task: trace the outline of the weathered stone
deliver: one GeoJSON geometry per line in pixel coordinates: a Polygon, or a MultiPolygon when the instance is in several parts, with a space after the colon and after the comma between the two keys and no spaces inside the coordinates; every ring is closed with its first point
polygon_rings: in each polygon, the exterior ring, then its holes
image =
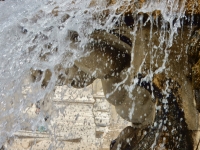
{"type": "Polygon", "coordinates": [[[196,89],[200,89],[200,59],[192,68],[192,77],[193,87],[196,89]]]}
{"type": "MultiPolygon", "coordinates": [[[[193,89],[191,81],[187,77],[190,72],[191,63],[188,63],[188,56],[186,52],[186,48],[189,43],[183,42],[187,39],[190,39],[189,33],[191,29],[184,28],[184,32],[182,32],[184,38],[177,36],[172,42],[172,46],[168,48],[166,44],[160,48],[155,46],[160,44],[158,33],[150,35],[149,31],[149,27],[148,25],[136,33],[134,49],[131,52],[127,50],[127,54],[135,53],[130,63],[130,67],[128,66],[120,72],[112,77],[107,77],[107,79],[102,79],[104,89],[104,93],[107,99],[113,104],[114,104],[118,113],[123,118],[132,122],[134,126],[141,128],[145,128],[145,125],[152,124],[150,120],[157,124],[162,121],[166,121],[166,125],[162,125],[161,129],[157,126],[149,126],[148,135],[144,137],[141,141],[142,144],[150,144],[146,147],[142,147],[140,142],[131,147],[134,149],[147,149],[151,147],[155,139],[156,138],[157,144],[153,147],[159,149],[159,144],[163,144],[168,149],[174,148],[178,146],[182,149],[192,149],[193,146],[189,129],[196,130],[198,119],[191,117],[197,115],[195,104],[195,102],[190,100],[193,99],[193,89]],[[146,95],[154,94],[157,103],[154,103],[151,98],[146,98],[146,102],[142,102],[142,97],[137,97],[139,94],[148,96],[146,95]],[[161,108],[160,112],[157,110],[155,114],[152,109],[152,115],[148,112],[154,107],[150,108],[151,104],[161,108]],[[182,141],[178,142],[172,137],[177,137],[182,138],[182,141]],[[127,114],[131,114],[131,108],[135,108],[132,113],[134,115],[131,117],[127,114]],[[154,136],[158,131],[161,138],[157,138],[154,136]],[[154,72],[154,77],[149,74],[151,70],[154,72]],[[136,90],[139,84],[140,88],[135,94],[134,90],[136,90]],[[173,129],[177,130],[175,134],[171,134],[173,129]],[[143,118],[149,123],[143,121],[137,121],[143,118]],[[167,54],[163,50],[165,49],[169,49],[167,54]],[[166,130],[166,132],[161,132],[160,130],[166,130]],[[165,137],[166,141],[161,140],[165,137]],[[156,49],[151,51],[152,47],[156,49]],[[149,82],[143,78],[149,79],[149,82]],[[142,116],[146,113],[149,115],[142,116]],[[185,43],[181,45],[177,43],[185,43]],[[183,94],[187,91],[187,95],[183,94]],[[167,55],[167,62],[165,59],[167,55]],[[151,84],[151,83],[153,84],[153,89],[151,84]],[[153,90],[157,88],[157,91],[153,90]],[[151,54],[156,54],[155,56],[151,54]],[[180,108],[184,110],[183,112],[180,108]]],[[[152,32],[161,32],[157,27],[153,27],[152,32]]],[[[103,40],[110,39],[107,35],[103,40]]],[[[119,42],[122,44],[126,42],[126,40],[119,42]]],[[[111,65],[110,70],[114,69],[111,65]]],[[[89,55],[88,57],[93,57],[93,55],[89,55]]],[[[86,56],[84,60],[88,60],[86,56]]],[[[100,72],[104,74],[103,70],[100,72]]]]}
{"type": "MultiPolygon", "coordinates": [[[[163,16],[162,11],[156,8],[151,12],[142,13],[139,9],[148,2],[142,0],[135,3],[135,1],[125,2],[116,10],[116,14],[123,13],[113,29],[109,31],[98,30],[93,32],[90,36],[90,41],[85,48],[89,53],[75,62],[74,68],[70,68],[69,74],[70,78],[67,79],[63,78],[63,84],[72,83],[71,76],[76,75],[77,80],[74,87],[84,87],[93,82],[95,78],[101,79],[105,96],[108,101],[115,106],[117,113],[126,120],[130,121],[137,130],[126,131],[128,128],[124,130],[125,134],[122,132],[117,140],[117,143],[122,142],[123,149],[128,145],[133,149],[148,149],[152,147],[156,149],[160,149],[162,144],[164,149],[193,149],[192,133],[189,130],[198,130],[198,114],[197,109],[199,110],[200,69],[199,54],[199,31],[195,29],[199,24],[198,20],[199,10],[198,1],[186,1],[186,6],[182,13],[185,11],[186,17],[190,17],[194,12],[194,21],[189,21],[185,18],[181,18],[183,22],[182,30],[177,27],[177,34],[173,34],[172,27],[176,25],[176,18],[167,23],[163,21],[163,16]],[[141,140],[137,140],[137,132],[147,130],[147,134],[143,136],[141,140]],[[126,142],[126,138],[130,136],[135,140],[132,145],[126,142]],[[136,19],[142,17],[141,22],[136,19]],[[81,73],[77,73],[78,68],[81,73]],[[86,85],[84,80],[88,80],[86,85]],[[167,27],[171,24],[171,28],[167,27]],[[142,25],[142,29],[138,28],[142,25]],[[194,30],[194,34],[190,33],[194,30]]],[[[178,11],[183,8],[185,1],[175,1],[177,7],[174,12],[178,11]]],[[[80,41],[76,40],[78,35],[71,38],[73,48],[77,48],[80,41]]],[[[116,1],[107,1],[106,5],[115,5],[116,1]]],[[[90,7],[93,7],[101,2],[92,1],[90,7]]],[[[102,13],[105,19],[109,12],[106,10],[102,13]]],[[[113,149],[117,149],[115,144],[113,149]]]]}

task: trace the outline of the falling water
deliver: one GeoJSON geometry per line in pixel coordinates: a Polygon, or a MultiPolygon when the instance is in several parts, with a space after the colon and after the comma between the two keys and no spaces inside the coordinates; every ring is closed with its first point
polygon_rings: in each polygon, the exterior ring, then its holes
{"type": "MultiPolygon", "coordinates": [[[[30,119],[25,109],[38,101],[45,99],[50,99],[57,83],[57,78],[62,71],[57,68],[68,68],[72,66],[75,60],[89,54],[85,48],[86,43],[90,41],[90,35],[96,30],[101,30],[108,31],[115,27],[116,23],[121,19],[121,15],[129,9],[133,9],[136,14],[145,13],[149,13],[148,21],[152,22],[153,14],[152,12],[159,11],[163,18],[162,23],[163,32],[159,34],[160,49],[165,52],[162,65],[150,73],[143,79],[148,80],[152,80],[153,74],[161,72],[165,69],[165,65],[168,59],[167,49],[172,46],[174,37],[178,35],[178,30],[182,28],[182,24],[181,20],[184,16],[185,10],[185,1],[172,0],[164,1],[149,1],[141,5],[139,2],[116,0],[118,1],[109,1],[105,0],[101,1],[81,0],[19,0],[12,1],[6,0],[0,2],[0,8],[1,12],[0,19],[0,69],[0,108],[1,112],[0,117],[0,145],[3,145],[7,138],[12,137],[17,130],[28,127],[35,131],[38,122],[45,116],[37,116],[30,119]],[[49,83],[45,88],[41,86],[44,76],[44,74],[38,82],[31,82],[30,73],[30,69],[44,71],[49,70],[52,74],[49,83]],[[76,31],[78,34],[79,45],[72,47],[70,39],[71,31],[76,31]],[[127,7],[134,2],[135,8],[127,7]],[[165,49],[161,46],[165,44],[165,49]]],[[[140,18],[135,23],[134,31],[129,32],[133,43],[136,41],[137,33],[140,29],[140,18]]],[[[133,81],[133,84],[126,88],[130,92],[129,96],[132,97],[131,92],[135,87],[136,81],[133,81]]],[[[135,61],[134,52],[134,44],[133,44],[131,57],[131,61],[135,61]]],[[[151,25],[149,30],[150,38],[155,34],[151,25]]],[[[116,85],[116,89],[125,82],[125,81],[116,85]]],[[[51,112],[47,109],[45,111],[45,115],[51,112]]],[[[153,44],[152,49],[157,47],[153,44]]],[[[141,23],[145,26],[145,21],[141,23]]],[[[135,66],[131,66],[133,70],[135,66]]],[[[127,72],[131,72],[130,68],[127,72]]],[[[142,63],[140,68],[144,65],[142,63]]]]}

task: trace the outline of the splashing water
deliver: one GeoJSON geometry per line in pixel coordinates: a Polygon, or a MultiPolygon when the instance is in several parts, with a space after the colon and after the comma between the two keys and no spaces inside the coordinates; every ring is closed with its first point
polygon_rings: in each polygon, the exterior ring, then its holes
{"type": "MultiPolygon", "coordinates": [[[[17,131],[23,128],[30,127],[35,130],[37,123],[45,116],[38,116],[33,118],[29,118],[26,111],[26,108],[40,100],[47,99],[51,99],[53,91],[56,85],[57,79],[60,73],[59,67],[64,68],[68,68],[72,66],[75,60],[88,54],[84,47],[90,40],[89,36],[96,30],[103,30],[108,31],[115,27],[116,23],[124,12],[130,9],[128,6],[134,3],[135,7],[131,8],[137,13],[151,13],[155,11],[159,11],[163,18],[162,25],[165,30],[160,36],[160,45],[166,41],[166,31],[169,35],[167,42],[167,48],[172,46],[173,39],[181,25],[181,20],[184,16],[185,10],[185,1],[170,0],[166,1],[149,1],[141,6],[136,7],[138,2],[128,1],[123,1],[119,0],[115,2],[105,0],[101,1],[79,0],[31,0],[15,0],[11,1],[4,1],[0,2],[0,8],[1,12],[0,19],[0,67],[0,136],[0,146],[17,131]],[[44,74],[38,82],[31,82],[30,73],[31,68],[32,69],[45,71],[49,69],[52,75],[46,88],[41,87],[44,74]],[[78,47],[71,46],[70,35],[70,31],[76,31],[80,42],[78,47]],[[168,24],[170,28],[166,29],[168,24]]],[[[167,50],[163,60],[163,65],[154,72],[150,73],[145,80],[152,80],[153,73],[161,72],[164,68],[168,57],[167,50]]],[[[136,32],[132,32],[131,35],[134,43],[136,32]]],[[[133,85],[126,90],[132,91],[136,86],[133,85]]],[[[136,23],[135,31],[140,30],[136,23]]],[[[149,15],[150,22],[154,15],[149,15]]],[[[132,61],[134,61],[134,53],[132,53],[132,61]]],[[[47,109],[45,113],[50,113],[50,110],[47,109]]],[[[138,18],[138,22],[142,21],[138,18]]],[[[121,85],[117,85],[116,88],[121,85]]]]}

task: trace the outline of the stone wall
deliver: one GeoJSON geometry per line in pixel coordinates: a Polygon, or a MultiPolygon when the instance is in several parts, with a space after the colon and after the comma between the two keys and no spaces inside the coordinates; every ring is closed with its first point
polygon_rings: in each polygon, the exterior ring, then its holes
{"type": "MultiPolygon", "coordinates": [[[[4,146],[9,150],[17,149],[22,150],[26,150],[32,148],[32,150],[39,150],[43,149],[45,150],[50,148],[54,149],[87,150],[108,150],[111,141],[116,138],[120,131],[126,126],[130,124],[119,117],[116,113],[114,107],[109,104],[104,97],[102,89],[100,80],[96,80],[92,85],[84,89],[78,89],[68,88],[65,86],[60,87],[56,87],[55,94],[53,101],[53,109],[51,113],[51,117],[43,124],[38,124],[38,127],[36,131],[32,131],[31,129],[22,130],[15,133],[15,138],[10,139],[4,146]],[[50,130],[46,130],[45,128],[49,128],[50,130]]],[[[30,117],[36,115],[36,108],[33,104],[32,107],[28,109],[30,117]]]]}

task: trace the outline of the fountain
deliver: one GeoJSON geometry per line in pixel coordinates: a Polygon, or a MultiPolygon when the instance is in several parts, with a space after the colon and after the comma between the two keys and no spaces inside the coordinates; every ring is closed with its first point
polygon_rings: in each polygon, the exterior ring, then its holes
{"type": "Polygon", "coordinates": [[[51,110],[52,106],[51,101],[56,86],[68,85],[68,89],[75,88],[84,88],[89,85],[96,79],[101,79],[105,97],[115,108],[117,113],[124,119],[133,124],[125,128],[115,140],[111,142],[110,150],[121,149],[141,150],[152,149],[191,149],[198,148],[194,138],[195,132],[198,128],[198,115],[200,108],[199,91],[200,87],[199,82],[199,40],[200,32],[198,28],[199,24],[199,1],[181,0],[156,1],[134,0],[129,1],[107,0],[100,1],[90,0],[85,1],[77,0],[59,0],[29,1],[19,0],[14,2],[0,1],[0,7],[3,13],[0,17],[1,23],[0,43],[1,47],[0,94],[1,101],[0,106],[1,111],[0,118],[0,146],[9,138],[13,136],[13,133],[23,128],[31,128],[35,131],[39,121],[53,117],[51,110]],[[29,105],[40,104],[42,113],[37,117],[29,118],[25,110],[29,105]],[[8,5],[11,11],[7,10],[8,5]]]}

